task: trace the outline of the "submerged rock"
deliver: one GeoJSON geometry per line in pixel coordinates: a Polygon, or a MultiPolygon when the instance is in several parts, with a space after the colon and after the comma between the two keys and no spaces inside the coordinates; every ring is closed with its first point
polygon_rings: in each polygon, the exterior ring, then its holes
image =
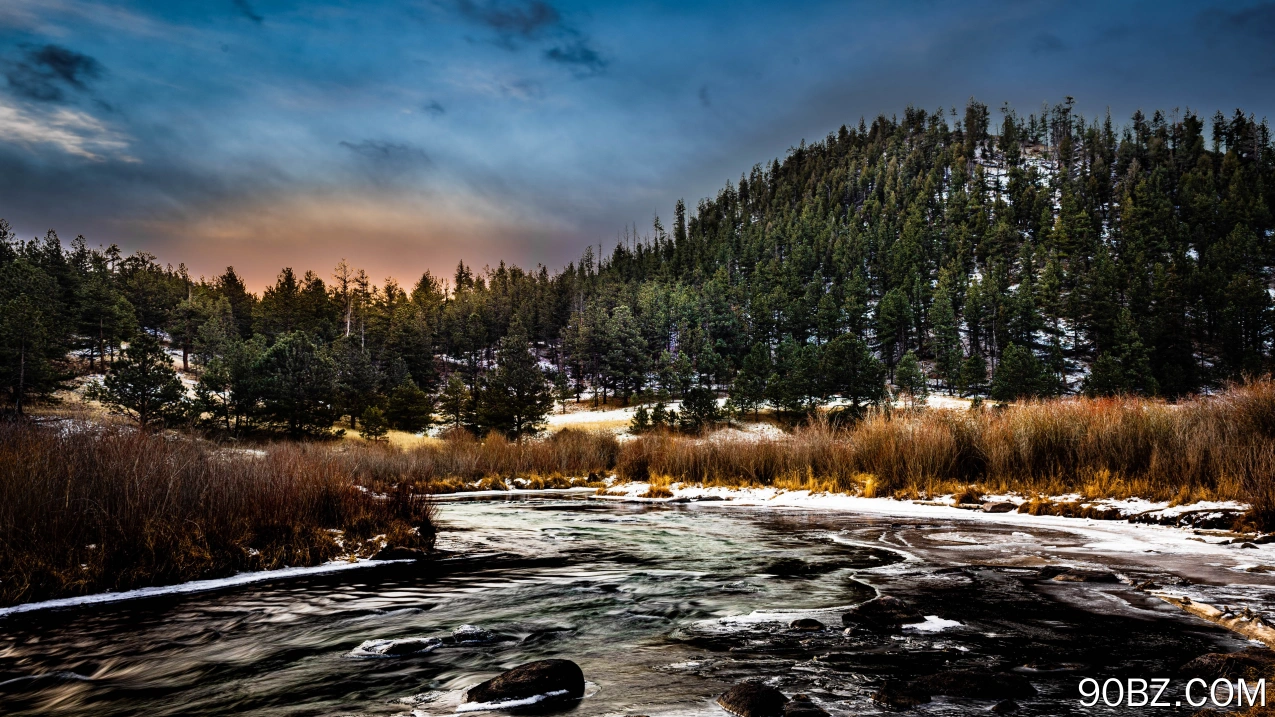
{"type": "Polygon", "coordinates": [[[999,700],[1030,697],[1036,695],[1036,690],[1027,679],[1020,675],[1006,672],[991,672],[980,670],[948,670],[917,679],[914,684],[928,693],[956,697],[999,700]]]}
{"type": "Polygon", "coordinates": [[[1178,672],[1184,677],[1200,678],[1210,682],[1216,679],[1237,679],[1256,680],[1266,678],[1275,672],[1275,651],[1262,647],[1249,647],[1234,653],[1208,653],[1195,658],[1181,667],[1178,672]]]}
{"type": "Polygon", "coordinates": [[[399,546],[393,546],[382,549],[370,558],[378,561],[395,560],[423,560],[428,558],[428,553],[424,550],[399,546]]]}
{"type": "Polygon", "coordinates": [[[718,706],[740,717],[783,717],[788,699],[778,690],[758,682],[744,682],[734,686],[721,695],[717,700],[718,706]]]}
{"type": "Polygon", "coordinates": [[[818,620],[811,618],[802,618],[793,621],[788,625],[791,629],[799,631],[821,631],[825,629],[825,625],[818,620]]]}
{"type": "Polygon", "coordinates": [[[887,680],[877,692],[872,695],[872,700],[889,709],[896,710],[906,710],[931,701],[931,694],[921,686],[916,684],[897,680],[887,680]]]}
{"type": "Polygon", "coordinates": [[[572,661],[563,659],[548,659],[523,664],[469,689],[463,699],[463,703],[488,703],[494,709],[501,709],[501,703],[520,703],[506,707],[522,707],[529,706],[544,707],[571,702],[583,698],[585,686],[583,674],[579,666],[572,661]]]}
{"type": "Polygon", "coordinates": [[[1013,700],[1006,699],[999,702],[991,708],[991,712],[995,714],[1006,714],[1014,712],[1019,709],[1019,705],[1013,700]]]}
{"type": "Polygon", "coordinates": [[[427,638],[409,638],[382,640],[371,640],[363,643],[353,652],[357,656],[369,656],[396,657],[417,654],[432,651],[444,643],[441,639],[434,637],[427,638]]]}
{"type": "Polygon", "coordinates": [[[785,704],[783,713],[784,717],[827,717],[829,713],[815,703],[811,698],[803,694],[798,694],[793,696],[791,700],[785,704]]]}
{"type": "Polygon", "coordinates": [[[1113,583],[1119,582],[1119,578],[1113,573],[1106,571],[1069,568],[1049,567],[1041,570],[1040,574],[1042,578],[1062,582],[1080,582],[1113,583]]]}
{"type": "Polygon", "coordinates": [[[889,596],[882,596],[858,605],[841,617],[843,625],[849,627],[859,627],[876,631],[891,631],[900,629],[902,625],[926,622],[925,616],[900,599],[889,596]]]}
{"type": "Polygon", "coordinates": [[[473,625],[466,624],[460,626],[453,631],[452,636],[457,644],[465,644],[484,643],[493,641],[496,637],[493,633],[480,627],[473,625]]]}

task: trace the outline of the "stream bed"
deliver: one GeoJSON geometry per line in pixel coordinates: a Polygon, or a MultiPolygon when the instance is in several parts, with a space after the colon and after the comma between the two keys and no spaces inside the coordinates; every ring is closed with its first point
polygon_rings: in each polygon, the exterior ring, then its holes
{"type": "MultiPolygon", "coordinates": [[[[589,688],[573,715],[725,715],[713,698],[740,680],[763,679],[788,694],[805,693],[834,716],[884,713],[871,697],[886,679],[907,679],[946,669],[992,670],[1025,676],[1038,694],[1017,701],[1022,715],[1129,714],[1129,707],[1082,706],[1078,689],[1080,679],[1173,677],[1180,666],[1202,653],[1238,650],[1249,643],[1121,582],[1058,582],[1042,567],[1071,565],[1117,572],[1128,581],[1176,586],[1202,600],[1275,608],[1275,579],[1173,554],[1106,549],[1071,531],[945,518],[894,518],[815,510],[789,511],[732,508],[713,503],[651,506],[554,497],[514,500],[459,500],[441,504],[442,546],[464,557],[436,563],[399,563],[207,592],[0,616],[0,715],[123,715],[455,715],[464,690],[519,663],[552,657],[572,659],[582,667],[589,688]],[[931,618],[894,634],[842,629],[841,614],[880,593],[901,598],[931,618]],[[387,643],[415,639],[424,651],[390,656],[378,653],[387,643]],[[788,626],[802,617],[819,620],[827,629],[803,631],[788,626]]],[[[987,715],[995,700],[936,697],[910,714],[987,715]]],[[[1138,713],[1190,715],[1185,705],[1138,713]]]]}

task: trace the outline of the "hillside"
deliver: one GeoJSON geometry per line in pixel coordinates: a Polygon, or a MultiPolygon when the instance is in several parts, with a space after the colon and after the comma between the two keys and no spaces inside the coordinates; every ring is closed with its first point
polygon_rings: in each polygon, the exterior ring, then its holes
{"type": "Polygon", "coordinates": [[[539,412],[550,398],[539,371],[496,371],[497,359],[533,353],[558,398],[726,395],[740,412],[768,406],[798,415],[835,400],[856,405],[882,399],[886,380],[908,391],[940,390],[1005,399],[1073,393],[1181,396],[1269,370],[1272,357],[1272,266],[1275,261],[1275,154],[1268,125],[1240,112],[1206,120],[1190,112],[1135,114],[1126,125],[1076,115],[1069,100],[1025,118],[1005,107],[994,124],[988,107],[972,100],[961,114],[913,109],[840,130],[750,170],[690,211],[679,201],[667,229],[658,217],[647,233],[629,230],[605,257],[586,247],[581,260],[556,273],[499,265],[479,274],[462,264],[447,281],[425,273],[408,292],[389,279],[381,286],[342,262],[330,277],[284,269],[261,297],[248,292],[232,268],[207,282],[141,254],[126,257],[115,247],[93,251],[82,237],[65,249],[52,231],[44,240],[21,241],[4,226],[0,252],[0,381],[11,409],[51,392],[73,373],[103,372],[123,344],[141,331],[160,336],[201,374],[200,417],[229,431],[275,427],[305,433],[382,406],[396,423],[442,388],[438,410],[458,423],[522,433],[522,419],[483,405],[483,397],[514,396],[520,379],[533,389],[523,411],[539,412]]]}

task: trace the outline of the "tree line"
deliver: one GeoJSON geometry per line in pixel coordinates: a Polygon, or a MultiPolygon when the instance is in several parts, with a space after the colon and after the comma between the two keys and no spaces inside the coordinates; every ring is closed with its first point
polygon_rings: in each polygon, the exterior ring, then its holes
{"type": "Polygon", "coordinates": [[[560,272],[500,265],[478,273],[462,263],[446,281],[425,272],[409,290],[389,279],[378,285],[343,261],[328,277],[286,269],[258,296],[231,269],[212,279],[196,279],[143,253],[123,257],[117,247],[93,250],[79,237],[65,249],[52,231],[42,240],[21,241],[0,224],[0,380],[12,411],[49,395],[75,370],[106,373],[101,395],[115,395],[142,378],[122,375],[160,362],[164,344],[198,380],[192,393],[168,383],[163,408],[222,431],[325,432],[337,422],[418,430],[431,421],[518,434],[535,430],[555,400],[637,401],[660,409],[644,415],[694,428],[719,416],[718,396],[741,415],[768,407],[797,417],[831,404],[849,416],[899,390],[913,397],[934,390],[1005,400],[1070,393],[1181,396],[1270,369],[1275,335],[1272,288],[1275,163],[1268,124],[1242,112],[1205,119],[1190,111],[1135,113],[1127,124],[1078,115],[1071,98],[1024,117],[1006,105],[994,127],[989,107],[972,99],[963,111],[916,109],[847,127],[751,170],[690,210],[679,200],[668,228],[656,216],[649,231],[626,230],[608,255],[590,248],[560,272]],[[671,419],[662,404],[681,398],[683,415],[671,419]]]}

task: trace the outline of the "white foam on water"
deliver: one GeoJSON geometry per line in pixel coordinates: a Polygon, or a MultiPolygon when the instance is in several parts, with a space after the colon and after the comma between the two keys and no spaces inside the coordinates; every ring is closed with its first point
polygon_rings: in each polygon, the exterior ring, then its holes
{"type": "Polygon", "coordinates": [[[925,616],[925,621],[921,623],[908,624],[903,626],[904,631],[910,631],[930,633],[940,632],[947,629],[964,625],[958,621],[944,619],[934,615],[925,616]]]}
{"type": "Polygon", "coordinates": [[[432,637],[428,638],[409,638],[370,640],[365,641],[349,653],[350,657],[376,658],[397,657],[430,652],[439,647],[443,642],[438,638],[432,637]],[[402,646],[420,648],[401,652],[394,649],[402,646]]]}
{"type": "Polygon", "coordinates": [[[563,696],[569,694],[568,690],[557,690],[521,699],[473,703],[463,703],[457,707],[456,712],[461,713],[482,711],[505,710],[534,705],[550,698],[563,696]]]}

